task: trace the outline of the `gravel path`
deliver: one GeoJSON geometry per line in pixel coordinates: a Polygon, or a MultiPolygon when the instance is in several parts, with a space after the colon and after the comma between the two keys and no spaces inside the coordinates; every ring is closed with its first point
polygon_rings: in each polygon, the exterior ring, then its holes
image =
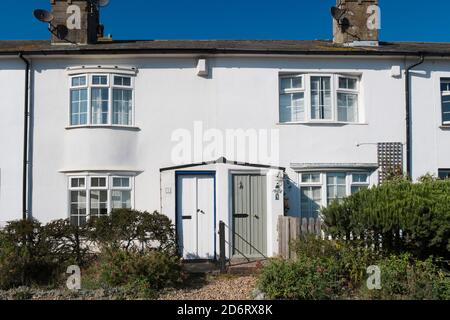
{"type": "Polygon", "coordinates": [[[251,276],[244,276],[240,277],[234,276],[219,276],[215,277],[210,277],[201,288],[194,288],[169,291],[159,297],[160,300],[248,300],[252,299],[252,293],[256,286],[257,277],[251,276]]]}

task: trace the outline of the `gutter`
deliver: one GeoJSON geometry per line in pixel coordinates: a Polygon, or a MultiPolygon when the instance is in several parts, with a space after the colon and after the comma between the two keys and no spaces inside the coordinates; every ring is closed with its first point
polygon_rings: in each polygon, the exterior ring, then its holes
{"type": "Polygon", "coordinates": [[[30,81],[30,70],[31,62],[23,56],[23,53],[19,53],[18,57],[25,63],[25,79],[24,110],[24,124],[23,147],[23,170],[22,193],[22,219],[27,221],[28,217],[27,195],[28,177],[28,160],[29,138],[29,118],[30,114],[29,109],[30,101],[29,97],[30,81]]]}
{"type": "Polygon", "coordinates": [[[420,54],[420,61],[406,68],[405,77],[405,89],[406,111],[406,146],[407,164],[407,168],[406,173],[408,178],[412,179],[412,134],[411,111],[411,79],[410,74],[411,70],[420,65],[424,63],[425,59],[424,54],[420,54]]]}

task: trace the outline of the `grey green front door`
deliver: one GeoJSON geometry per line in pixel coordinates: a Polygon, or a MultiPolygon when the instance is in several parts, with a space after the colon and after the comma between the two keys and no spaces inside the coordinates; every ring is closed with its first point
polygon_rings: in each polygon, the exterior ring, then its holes
{"type": "Polygon", "coordinates": [[[266,201],[267,197],[266,176],[258,175],[238,174],[233,176],[233,255],[239,257],[261,257],[267,255],[267,205],[266,201]]]}

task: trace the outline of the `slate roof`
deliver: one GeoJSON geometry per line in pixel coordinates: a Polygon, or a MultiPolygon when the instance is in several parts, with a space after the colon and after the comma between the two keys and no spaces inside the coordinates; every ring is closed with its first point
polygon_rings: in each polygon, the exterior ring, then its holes
{"type": "Polygon", "coordinates": [[[223,53],[228,54],[276,54],[299,55],[367,55],[371,56],[386,55],[392,55],[409,56],[422,54],[428,56],[450,56],[450,43],[410,42],[381,42],[378,47],[347,47],[335,45],[330,41],[311,40],[169,40],[117,41],[103,42],[92,45],[52,45],[50,41],[38,40],[0,40],[0,55],[10,55],[22,53],[27,54],[44,54],[48,55],[57,54],[140,54],[177,53],[213,54],[223,53]]]}

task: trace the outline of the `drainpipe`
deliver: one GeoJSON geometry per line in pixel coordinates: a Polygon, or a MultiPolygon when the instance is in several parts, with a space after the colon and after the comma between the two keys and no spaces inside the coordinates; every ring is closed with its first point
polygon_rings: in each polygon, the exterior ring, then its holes
{"type": "Polygon", "coordinates": [[[412,179],[412,136],[411,113],[411,84],[410,71],[424,62],[425,58],[423,54],[421,54],[419,62],[407,67],[405,75],[405,88],[406,110],[406,144],[407,164],[407,168],[406,173],[408,178],[412,179]]]}
{"type": "Polygon", "coordinates": [[[24,125],[23,148],[23,170],[22,193],[22,216],[23,220],[27,220],[28,216],[27,197],[28,168],[28,164],[29,132],[29,107],[30,101],[29,97],[30,79],[30,61],[24,57],[21,52],[18,57],[24,62],[26,67],[25,80],[24,108],[24,125]]]}

